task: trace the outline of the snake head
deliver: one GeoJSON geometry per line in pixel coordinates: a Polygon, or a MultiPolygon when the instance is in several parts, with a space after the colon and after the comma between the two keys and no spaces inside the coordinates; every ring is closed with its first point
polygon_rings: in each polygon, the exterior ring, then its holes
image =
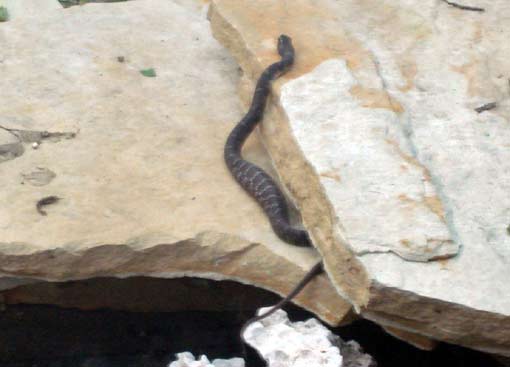
{"type": "Polygon", "coordinates": [[[290,37],[286,35],[283,34],[279,36],[277,48],[278,48],[278,52],[282,57],[289,56],[293,56],[294,52],[293,46],[292,45],[292,41],[290,37]]]}

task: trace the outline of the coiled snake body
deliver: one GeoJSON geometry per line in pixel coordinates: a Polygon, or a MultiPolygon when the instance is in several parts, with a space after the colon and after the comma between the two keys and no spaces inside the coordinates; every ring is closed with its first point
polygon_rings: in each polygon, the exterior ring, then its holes
{"type": "Polygon", "coordinates": [[[275,233],[284,241],[297,246],[310,246],[310,240],[307,232],[290,226],[287,203],[283,194],[273,179],[259,167],[243,159],[241,155],[242,146],[247,138],[262,118],[267,97],[270,91],[271,82],[286,71],[294,63],[294,50],[289,36],[281,35],[278,39],[278,51],[282,59],[270,65],[263,71],[257,83],[249,110],[228,136],[224,149],[224,158],[228,168],[238,183],[250,194],[255,198],[266,214],[275,233]]]}

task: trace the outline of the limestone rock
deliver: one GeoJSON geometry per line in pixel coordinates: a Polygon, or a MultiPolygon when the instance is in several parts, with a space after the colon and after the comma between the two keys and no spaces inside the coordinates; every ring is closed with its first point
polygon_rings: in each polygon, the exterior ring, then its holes
{"type": "MultiPolygon", "coordinates": [[[[298,366],[365,367],[376,366],[375,361],[368,355],[363,353],[358,343],[346,343],[337,336],[333,334],[316,319],[312,319],[302,322],[290,322],[285,311],[279,310],[271,315],[257,322],[250,324],[246,329],[244,335],[245,340],[265,359],[269,367],[276,366],[298,366]]],[[[260,308],[257,313],[259,315],[265,312],[270,308],[260,308]]]]}
{"type": "MultiPolygon", "coordinates": [[[[260,207],[233,181],[223,162],[223,145],[230,130],[243,114],[236,90],[238,79],[237,64],[213,37],[202,7],[184,6],[172,1],[142,0],[108,4],[90,4],[53,12],[25,21],[13,20],[0,26],[0,98],[1,147],[5,136],[24,148],[22,153],[0,163],[0,288],[4,289],[41,280],[64,281],[103,277],[145,276],[167,278],[190,276],[220,280],[227,279],[255,285],[282,294],[288,293],[318,259],[313,249],[294,248],[277,239],[260,207]],[[59,202],[45,208],[47,217],[36,212],[36,201],[51,195],[61,197],[59,202]],[[151,68],[156,71],[156,78],[147,78],[139,72],[151,68]],[[36,142],[39,149],[30,148],[36,142]]],[[[351,306],[339,297],[326,277],[322,274],[295,301],[331,324],[338,323],[348,314],[351,306]]],[[[267,168],[271,165],[255,138],[246,146],[246,156],[267,168]]]]}
{"type": "Polygon", "coordinates": [[[302,214],[303,220],[324,260],[326,270],[339,292],[363,315],[383,325],[431,339],[442,340],[504,355],[510,355],[510,240],[507,229],[509,222],[510,152],[508,148],[510,115],[508,80],[510,69],[509,23],[510,9],[505,1],[479,1],[476,5],[485,8],[485,12],[465,11],[437,1],[371,1],[297,0],[290,4],[275,0],[250,1],[212,0],[209,16],[215,36],[229,49],[250,79],[255,82],[262,69],[278,58],[275,48],[278,35],[284,33],[292,37],[297,54],[293,69],[275,82],[273,100],[260,131],[281,178],[302,214]]]}

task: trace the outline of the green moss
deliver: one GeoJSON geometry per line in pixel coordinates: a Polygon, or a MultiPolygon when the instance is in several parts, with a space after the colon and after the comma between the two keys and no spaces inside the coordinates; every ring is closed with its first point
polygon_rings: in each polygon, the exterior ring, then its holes
{"type": "Polygon", "coordinates": [[[140,72],[143,76],[148,77],[156,77],[156,71],[152,68],[148,68],[150,69],[146,69],[140,70],[140,72]]]}
{"type": "Polygon", "coordinates": [[[5,7],[1,6],[0,7],[0,22],[6,22],[9,18],[8,10],[5,7]]]}

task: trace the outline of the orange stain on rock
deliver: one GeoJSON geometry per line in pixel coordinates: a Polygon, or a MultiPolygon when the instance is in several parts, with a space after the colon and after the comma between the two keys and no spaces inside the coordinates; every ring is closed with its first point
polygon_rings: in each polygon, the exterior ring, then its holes
{"type": "Polygon", "coordinates": [[[407,248],[410,248],[411,247],[411,243],[410,241],[406,239],[403,239],[399,241],[401,245],[407,248]]]}
{"type": "Polygon", "coordinates": [[[442,222],[445,222],[445,215],[444,208],[441,201],[437,195],[429,196],[425,196],[420,200],[416,200],[409,197],[405,194],[399,194],[398,199],[402,202],[408,204],[418,205],[422,205],[426,206],[426,207],[440,218],[442,222]]]}
{"type": "Polygon", "coordinates": [[[371,88],[365,88],[359,85],[354,85],[356,86],[351,87],[350,92],[352,96],[361,101],[361,105],[364,107],[373,108],[382,108],[390,110],[394,112],[399,113],[403,112],[403,108],[400,103],[394,100],[383,90],[371,88]]]}
{"type": "Polygon", "coordinates": [[[399,200],[403,202],[412,202],[415,201],[410,198],[405,194],[400,194],[398,197],[399,200]]]}
{"type": "MultiPolygon", "coordinates": [[[[296,53],[294,66],[274,84],[276,92],[288,79],[293,79],[310,72],[324,61],[331,59],[343,59],[351,72],[355,73],[359,70],[374,70],[374,60],[371,51],[356,38],[344,30],[341,19],[337,15],[338,9],[328,2],[307,0],[284,1],[266,0],[250,1],[228,0],[216,0],[213,4],[232,27],[231,31],[238,33],[242,39],[240,44],[249,52],[242,52],[242,60],[255,57],[258,62],[240,62],[249,68],[248,73],[257,75],[268,65],[280,59],[276,51],[277,39],[280,34],[285,34],[291,37],[296,53]]],[[[404,112],[403,106],[382,89],[368,88],[358,85],[351,89],[351,94],[358,99],[363,107],[388,109],[396,113],[404,112]]],[[[412,67],[405,73],[410,81],[416,72],[412,67]]]]}
{"type": "Polygon", "coordinates": [[[398,89],[403,92],[407,92],[408,91],[414,87],[414,80],[417,74],[417,66],[415,62],[410,60],[409,60],[405,62],[404,61],[400,63],[399,67],[402,74],[406,82],[407,83],[403,86],[398,89]]]}
{"type": "Polygon", "coordinates": [[[436,261],[440,264],[441,270],[449,270],[449,258],[447,259],[439,259],[436,261]]]}
{"type": "Polygon", "coordinates": [[[441,201],[437,195],[433,195],[435,196],[425,196],[423,200],[424,204],[441,219],[442,222],[445,222],[445,213],[444,208],[441,201]]]}
{"type": "Polygon", "coordinates": [[[336,172],[332,171],[328,171],[326,172],[320,173],[320,176],[323,177],[329,178],[334,180],[338,182],[341,182],[341,178],[339,174],[336,172]]]}
{"type": "Polygon", "coordinates": [[[486,80],[480,80],[480,74],[479,70],[480,64],[478,60],[473,60],[468,63],[464,64],[460,66],[452,66],[450,67],[452,71],[462,74],[465,77],[468,84],[467,92],[470,97],[482,94],[481,93],[481,87],[482,83],[486,83],[486,80]]]}
{"type": "MultiPolygon", "coordinates": [[[[412,165],[424,170],[425,171],[426,169],[416,158],[403,152],[400,147],[398,142],[387,138],[384,140],[391,146],[395,149],[396,153],[410,165],[412,165]]],[[[427,174],[429,173],[425,173],[425,177],[427,174]]]]}
{"type": "Polygon", "coordinates": [[[242,29],[241,33],[244,41],[249,49],[259,58],[259,63],[264,66],[279,59],[278,55],[275,51],[277,38],[281,34],[285,34],[292,38],[294,46],[297,52],[294,67],[283,77],[290,79],[298,77],[312,70],[323,61],[333,58],[340,58],[345,59],[348,66],[352,71],[361,68],[363,64],[370,64],[372,60],[371,54],[355,39],[346,34],[342,29],[340,21],[335,15],[335,11],[329,11],[325,6],[318,6],[314,1],[308,0],[284,1],[264,0],[252,1],[222,0],[215,3],[222,9],[222,13],[227,15],[235,28],[242,29]]]}

